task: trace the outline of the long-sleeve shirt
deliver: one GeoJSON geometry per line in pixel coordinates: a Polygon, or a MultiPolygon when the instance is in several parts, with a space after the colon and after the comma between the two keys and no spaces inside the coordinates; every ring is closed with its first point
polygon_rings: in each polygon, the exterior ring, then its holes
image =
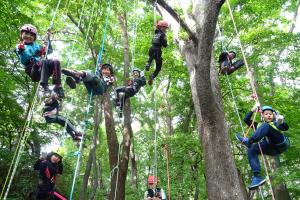
{"type": "Polygon", "coordinates": [[[152,189],[149,188],[144,194],[144,199],[147,199],[149,197],[154,198],[152,197],[157,197],[157,199],[166,200],[166,195],[163,189],[160,188],[152,189]]]}
{"type": "Polygon", "coordinates": [[[41,58],[39,54],[38,56],[38,53],[41,49],[43,47],[36,42],[33,42],[29,44],[24,43],[24,49],[19,49],[17,45],[16,51],[19,56],[19,58],[22,64],[25,65],[26,65],[31,61],[35,62],[40,60],[41,58]]]}
{"type": "MultiPolygon", "coordinates": [[[[244,119],[244,122],[249,126],[251,126],[252,122],[255,130],[256,129],[258,125],[258,123],[252,120],[251,119],[251,118],[253,114],[252,110],[251,112],[250,110],[246,115],[244,119]]],[[[283,124],[278,124],[277,121],[273,120],[274,125],[280,130],[283,131],[287,131],[289,128],[288,124],[285,122],[281,123],[283,124]]]]}
{"type": "Polygon", "coordinates": [[[244,119],[244,122],[249,126],[251,126],[253,123],[253,127],[251,128],[255,129],[255,131],[251,137],[249,139],[249,143],[251,144],[260,140],[265,137],[269,139],[273,144],[278,144],[284,141],[284,135],[279,131],[284,131],[288,130],[289,127],[288,127],[287,123],[283,122],[282,124],[278,124],[274,119],[272,122],[265,122],[261,124],[256,123],[258,122],[253,122],[253,120],[251,120],[251,117],[253,113],[251,110],[250,112],[248,112],[244,119]]]}
{"type": "Polygon", "coordinates": [[[39,159],[34,165],[34,169],[39,171],[39,176],[40,182],[39,187],[39,191],[42,192],[46,193],[51,192],[54,190],[54,186],[56,181],[56,176],[58,173],[62,173],[58,170],[60,170],[58,164],[55,164],[48,160],[41,160],[39,159]]]}
{"type": "Polygon", "coordinates": [[[154,36],[152,40],[152,45],[155,47],[161,48],[162,47],[166,47],[168,46],[166,36],[166,34],[162,31],[158,29],[156,29],[155,32],[154,36]]]}
{"type": "Polygon", "coordinates": [[[127,86],[131,86],[133,88],[135,95],[140,89],[140,88],[146,85],[146,80],[144,76],[142,76],[138,78],[133,78],[130,82],[129,80],[129,85],[127,86]]]}

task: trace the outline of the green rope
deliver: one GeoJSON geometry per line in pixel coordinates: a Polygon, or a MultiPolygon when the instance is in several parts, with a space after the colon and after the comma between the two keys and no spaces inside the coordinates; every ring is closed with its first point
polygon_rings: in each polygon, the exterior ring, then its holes
{"type": "MultiPolygon", "coordinates": [[[[22,135],[19,141],[10,166],[6,179],[1,192],[0,199],[2,198],[6,185],[9,175],[10,175],[10,178],[4,197],[4,200],[6,199],[13,179],[19,162],[25,146],[25,144],[30,134],[30,132],[28,131],[26,132],[27,127],[29,123],[29,121],[28,119],[32,117],[33,113],[33,107],[35,107],[38,91],[38,87],[36,87],[36,89],[34,93],[34,98],[33,98],[31,106],[30,106],[28,114],[23,128],[22,135]],[[10,173],[14,162],[15,162],[13,169],[11,176],[10,173]],[[17,154],[17,158],[16,156],[17,154]]],[[[58,2],[50,23],[50,28],[53,26],[54,20],[60,4],[61,2],[61,0],[58,1],[58,2]]],[[[47,57],[48,51],[48,47],[46,53],[45,57],[47,57]]],[[[49,46],[49,41],[48,44],[49,46]]]]}

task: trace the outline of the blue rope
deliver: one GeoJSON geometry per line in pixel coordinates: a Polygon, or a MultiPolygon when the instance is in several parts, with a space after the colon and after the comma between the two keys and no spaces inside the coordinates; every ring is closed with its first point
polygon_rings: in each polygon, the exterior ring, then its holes
{"type": "Polygon", "coordinates": [[[111,0],[109,2],[108,8],[108,12],[106,16],[106,18],[104,30],[102,38],[102,42],[99,53],[98,54],[98,58],[97,60],[95,74],[97,74],[98,76],[99,72],[99,64],[102,63],[102,58],[104,50],[104,47],[107,35],[106,32],[107,32],[107,28],[109,16],[110,11],[111,7],[111,0]]]}
{"type": "MultiPolygon", "coordinates": [[[[103,62],[102,61],[102,59],[104,48],[106,37],[106,31],[108,23],[108,17],[110,12],[111,6],[111,0],[109,2],[108,11],[106,17],[104,30],[102,38],[102,42],[98,56],[96,65],[95,70],[95,74],[98,75],[99,73],[99,63],[103,62]]],[[[83,138],[81,138],[79,150],[77,156],[77,161],[73,179],[72,186],[70,194],[70,200],[74,199],[73,198],[73,192],[74,192],[77,175],[80,168],[80,160],[81,154],[83,147],[84,133],[82,137],[83,138]]],[[[85,132],[86,134],[87,120],[89,112],[91,106],[90,105],[92,101],[92,95],[93,97],[92,91],[89,95],[89,99],[86,114],[85,112],[85,117],[84,134],[85,132]]]]}

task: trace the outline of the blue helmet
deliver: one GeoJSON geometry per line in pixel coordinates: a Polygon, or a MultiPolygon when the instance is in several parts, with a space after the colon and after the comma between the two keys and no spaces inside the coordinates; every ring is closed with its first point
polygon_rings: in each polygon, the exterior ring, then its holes
{"type": "Polygon", "coordinates": [[[263,113],[265,110],[271,110],[269,111],[275,112],[275,110],[270,106],[263,106],[261,109],[263,113]]]}

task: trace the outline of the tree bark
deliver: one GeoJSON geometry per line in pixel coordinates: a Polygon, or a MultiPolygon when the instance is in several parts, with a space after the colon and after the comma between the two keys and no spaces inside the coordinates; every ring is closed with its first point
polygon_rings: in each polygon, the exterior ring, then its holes
{"type": "Polygon", "coordinates": [[[110,100],[110,96],[108,92],[107,93],[103,95],[103,106],[105,123],[105,127],[107,139],[109,154],[109,161],[111,173],[111,186],[109,198],[110,200],[114,199],[115,190],[117,174],[117,170],[113,170],[117,167],[118,159],[119,145],[116,133],[114,120],[113,115],[112,108],[110,100]]]}
{"type": "Polygon", "coordinates": [[[97,97],[95,102],[94,119],[94,131],[92,145],[90,150],[89,155],[86,166],[84,176],[80,193],[80,199],[84,200],[87,199],[87,188],[91,170],[93,164],[93,160],[95,156],[98,138],[98,134],[100,121],[99,113],[101,112],[101,108],[99,108],[101,104],[100,97],[97,97]]]}
{"type": "Polygon", "coordinates": [[[194,14],[196,22],[197,30],[198,45],[193,42],[189,41],[181,48],[182,52],[186,59],[190,76],[190,82],[198,125],[201,131],[200,136],[204,154],[206,184],[207,188],[208,198],[212,200],[218,199],[219,200],[226,199],[238,200],[247,199],[247,196],[243,193],[242,186],[240,185],[237,171],[231,151],[227,128],[225,124],[225,119],[217,74],[212,55],[214,38],[217,20],[220,9],[224,1],[208,1],[194,0],[194,14]]]}
{"type": "MultiPolygon", "coordinates": [[[[117,199],[120,200],[125,200],[125,187],[127,174],[130,155],[130,151],[131,145],[131,137],[133,136],[131,124],[131,117],[130,98],[126,99],[123,112],[124,116],[124,124],[122,148],[122,153],[120,161],[119,170],[119,175],[117,195],[117,199]]],[[[129,56],[129,46],[127,28],[127,24],[126,13],[124,13],[118,17],[119,22],[122,32],[122,37],[124,49],[124,75],[125,79],[124,84],[126,84],[126,80],[129,76],[130,61],[129,56]]],[[[133,180],[132,178],[133,185],[137,185],[136,182],[136,177],[133,173],[132,175],[133,180]]],[[[132,170],[133,171],[137,169],[132,170]]],[[[132,153],[134,152],[133,150],[132,153]]]]}

